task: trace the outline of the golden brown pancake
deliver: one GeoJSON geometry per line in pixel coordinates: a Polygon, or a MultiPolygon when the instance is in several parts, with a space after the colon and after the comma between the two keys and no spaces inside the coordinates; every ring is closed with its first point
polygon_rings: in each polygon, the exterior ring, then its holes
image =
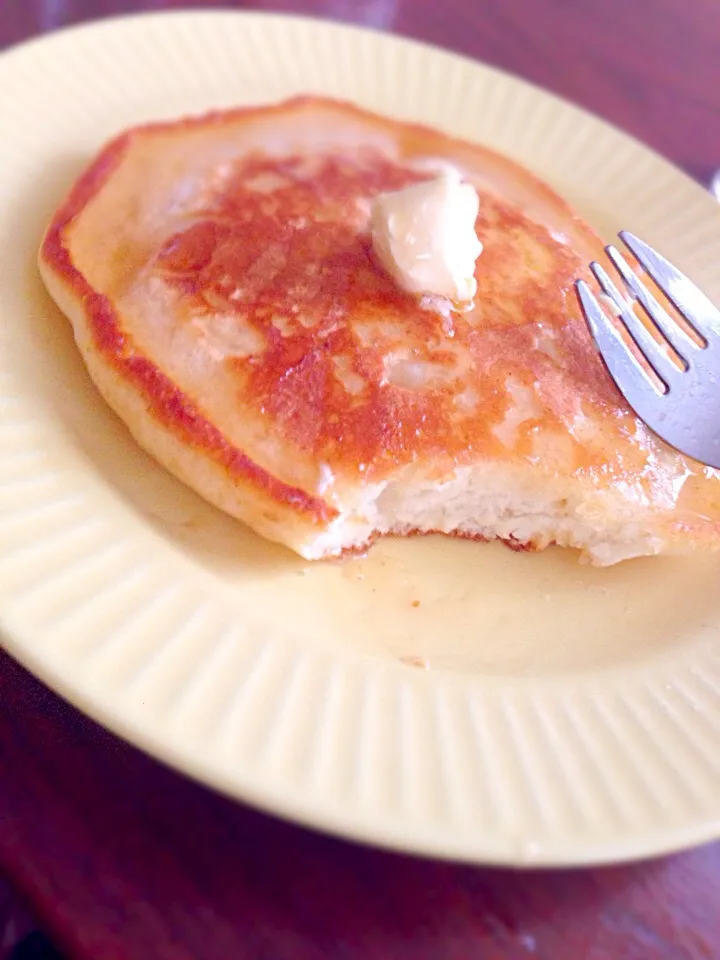
{"type": "Polygon", "coordinates": [[[715,548],[720,545],[720,476],[669,449],[634,417],[607,374],[579,311],[572,283],[603,250],[600,241],[555,193],[519,166],[485,148],[328,99],[304,97],[289,102],[132,129],[106,147],[83,174],[50,225],[40,251],[40,269],[50,292],[71,321],[85,363],[99,390],[146,450],[207,499],[264,535],[313,560],[362,547],[379,535],[437,531],[540,549],[553,542],[578,548],[599,565],[638,555],[715,548]],[[478,290],[473,311],[449,316],[428,309],[398,288],[373,257],[368,225],[372,197],[427,178],[436,160],[450,161],[479,190],[481,208],[475,229],[485,248],[475,267],[478,290]]]}

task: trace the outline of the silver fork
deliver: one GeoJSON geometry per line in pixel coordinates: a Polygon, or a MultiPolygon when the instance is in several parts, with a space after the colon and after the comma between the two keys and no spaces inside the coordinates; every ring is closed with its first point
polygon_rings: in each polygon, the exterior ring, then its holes
{"type": "Polygon", "coordinates": [[[611,307],[616,321],[611,320],[586,282],[576,280],[576,289],[584,315],[611,376],[633,410],[655,433],[676,449],[707,465],[720,468],[720,312],[695,284],[650,246],[629,232],[623,231],[618,235],[640,264],[692,328],[696,337],[687,332],[638,278],[614,246],[606,246],[606,254],[621,277],[624,295],[601,264],[593,262],[590,267],[611,307]],[[656,376],[651,374],[628,346],[616,325],[619,320],[656,376]],[[634,312],[639,303],[662,337],[659,344],[634,312]]]}

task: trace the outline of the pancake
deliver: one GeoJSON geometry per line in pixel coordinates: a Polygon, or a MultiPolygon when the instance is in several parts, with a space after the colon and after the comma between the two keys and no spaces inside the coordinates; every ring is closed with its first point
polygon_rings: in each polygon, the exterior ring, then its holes
{"type": "Polygon", "coordinates": [[[572,284],[602,252],[602,243],[554,192],[521,167],[486,148],[324,98],[302,97],[287,102],[134,128],[107,145],[80,178],[47,229],[38,260],[48,290],[71,322],[85,364],[99,390],[147,452],[210,502],[310,560],[362,549],[379,535],[437,532],[486,540],[498,538],[519,549],[541,549],[552,543],[577,548],[594,564],[607,564],[638,555],[716,549],[720,544],[720,475],[672,451],[635,417],[608,376],[580,313],[572,284]],[[374,258],[369,230],[371,198],[429,178],[437,161],[449,162],[477,189],[481,202],[475,230],[485,249],[477,262],[475,307],[465,314],[434,310],[401,290],[374,258]]]}

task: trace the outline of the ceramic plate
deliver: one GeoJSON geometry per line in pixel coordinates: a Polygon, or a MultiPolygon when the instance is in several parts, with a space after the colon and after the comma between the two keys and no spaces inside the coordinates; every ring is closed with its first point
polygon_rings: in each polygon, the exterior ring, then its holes
{"type": "Polygon", "coordinates": [[[68,31],[11,51],[0,60],[0,132],[0,618],[8,650],[78,707],[165,762],[240,799],[322,829],[402,849],[473,861],[524,864],[608,861],[656,853],[717,836],[720,819],[720,559],[647,559],[600,571],[580,565],[572,551],[523,556],[501,547],[433,538],[381,542],[361,561],[309,565],[213,510],[144,455],[94,391],[74,347],[69,326],[44,293],[33,263],[43,228],[74,177],[104,140],[129,124],[311,91],[337,95],[399,117],[420,120],[508,153],[551,183],[608,238],[625,226],[662,248],[720,303],[720,211],[709,195],[662,159],[601,121],[509,76],[453,54],[369,31],[276,15],[198,13],[130,18],[68,31]]]}

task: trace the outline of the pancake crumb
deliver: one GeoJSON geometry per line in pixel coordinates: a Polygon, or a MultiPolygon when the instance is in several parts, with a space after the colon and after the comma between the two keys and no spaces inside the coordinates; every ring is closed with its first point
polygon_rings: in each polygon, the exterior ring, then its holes
{"type": "Polygon", "coordinates": [[[427,659],[417,655],[406,655],[399,658],[401,663],[405,665],[422,669],[430,669],[430,663],[427,659]]]}

